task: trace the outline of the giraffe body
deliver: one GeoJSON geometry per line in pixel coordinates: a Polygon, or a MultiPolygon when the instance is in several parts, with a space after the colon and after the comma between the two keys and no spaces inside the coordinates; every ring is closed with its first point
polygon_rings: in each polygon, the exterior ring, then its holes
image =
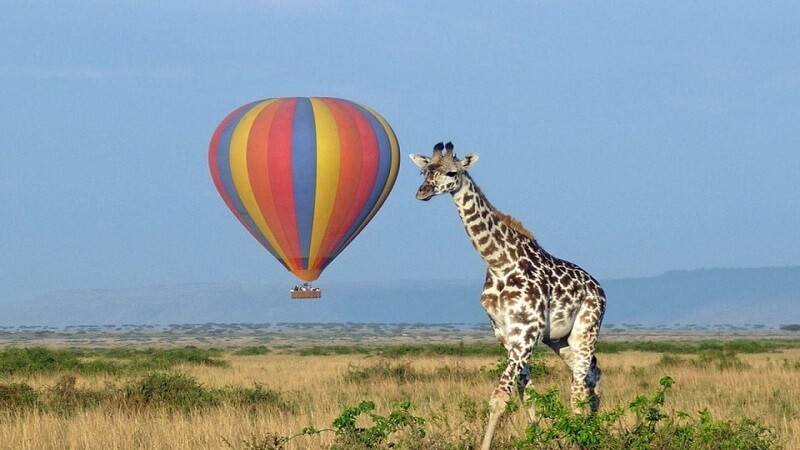
{"type": "MultiPolygon", "coordinates": [[[[467,234],[473,245],[487,265],[486,277],[480,301],[490,319],[496,337],[507,351],[509,363],[490,397],[490,416],[482,446],[483,450],[489,450],[496,425],[515,389],[524,400],[525,388],[530,382],[529,359],[536,344],[542,342],[558,354],[572,372],[571,398],[573,410],[580,413],[579,403],[587,399],[593,413],[600,404],[595,389],[600,377],[594,351],[606,303],[603,289],[593,277],[575,264],[552,256],[539,245],[531,233],[518,221],[494,208],[465,170],[476,163],[478,156],[472,153],[460,160],[454,155],[452,144],[448,143],[446,153],[442,154],[445,145],[439,143],[434,149],[433,157],[410,155],[412,160],[420,167],[425,178],[417,193],[418,200],[428,200],[434,196],[446,193],[451,194],[467,234]]],[[[535,420],[535,411],[530,409],[531,420],[535,420]]]]}

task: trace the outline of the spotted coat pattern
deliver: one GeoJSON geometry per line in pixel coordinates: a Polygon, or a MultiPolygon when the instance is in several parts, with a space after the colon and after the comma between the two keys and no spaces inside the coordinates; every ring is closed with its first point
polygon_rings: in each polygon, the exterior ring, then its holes
{"type": "MultiPolygon", "coordinates": [[[[417,199],[426,200],[444,193],[451,194],[470,241],[488,266],[480,302],[489,316],[496,337],[507,351],[509,362],[490,398],[490,415],[482,449],[488,449],[497,423],[515,389],[520,397],[524,397],[524,389],[530,382],[529,359],[536,344],[542,342],[555,351],[572,372],[571,395],[573,410],[580,412],[579,404],[587,399],[592,413],[600,406],[595,389],[600,377],[594,351],[606,303],[603,289],[591,275],[576,265],[551,255],[539,245],[533,235],[514,219],[496,210],[465,170],[477,162],[477,154],[470,154],[460,160],[454,155],[452,144],[447,143],[447,153],[440,153],[446,147],[440,143],[434,149],[433,156],[411,155],[412,160],[420,167],[425,178],[417,193],[417,199]]],[[[529,409],[530,418],[535,421],[535,411],[529,409]]]]}

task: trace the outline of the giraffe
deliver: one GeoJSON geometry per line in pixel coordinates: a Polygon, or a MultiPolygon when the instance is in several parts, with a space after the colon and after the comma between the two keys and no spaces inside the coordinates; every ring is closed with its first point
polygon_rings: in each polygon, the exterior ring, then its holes
{"type": "MultiPolygon", "coordinates": [[[[456,158],[452,142],[435,144],[432,157],[416,154],[408,155],[420,169],[424,179],[416,194],[418,200],[426,201],[437,195],[451,194],[470,241],[488,266],[480,302],[487,313],[496,337],[506,350],[509,362],[490,396],[488,421],[481,448],[488,450],[497,424],[515,387],[520,398],[525,401],[525,389],[530,381],[529,359],[536,344],[541,341],[559,355],[572,373],[570,395],[573,412],[581,412],[581,405],[588,401],[592,413],[597,411],[599,404],[596,388],[601,375],[594,352],[606,302],[603,288],[590,274],[573,263],[554,257],[542,248],[531,233],[517,220],[495,209],[467,172],[478,160],[478,153],[467,154],[461,159],[456,158]]],[[[527,410],[531,420],[536,421],[535,412],[532,407],[527,410]]]]}

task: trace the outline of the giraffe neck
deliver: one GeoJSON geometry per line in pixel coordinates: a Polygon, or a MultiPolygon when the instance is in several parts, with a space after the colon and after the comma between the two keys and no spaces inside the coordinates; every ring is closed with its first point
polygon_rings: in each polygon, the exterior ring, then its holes
{"type": "Polygon", "coordinates": [[[504,272],[514,264],[518,257],[520,239],[526,239],[535,242],[532,238],[523,235],[508,225],[509,217],[497,211],[486,198],[482,192],[469,175],[465,174],[461,188],[453,194],[453,198],[465,229],[474,247],[487,264],[491,270],[499,273],[504,272]]]}

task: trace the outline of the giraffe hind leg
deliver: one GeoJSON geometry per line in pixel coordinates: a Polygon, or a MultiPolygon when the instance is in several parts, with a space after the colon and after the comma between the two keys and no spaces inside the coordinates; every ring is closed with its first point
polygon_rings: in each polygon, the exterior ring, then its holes
{"type": "Polygon", "coordinates": [[[586,385],[588,389],[588,395],[590,410],[592,413],[596,413],[599,409],[600,400],[597,391],[597,386],[601,377],[602,372],[597,365],[597,359],[593,354],[589,370],[587,374],[586,385]]]}
{"type": "Polygon", "coordinates": [[[602,315],[597,315],[593,311],[585,310],[587,304],[599,304],[595,301],[585,301],[576,321],[568,340],[573,379],[571,389],[571,400],[573,412],[582,412],[581,404],[587,401],[592,413],[596,412],[599,408],[599,398],[597,394],[597,386],[600,380],[601,372],[597,365],[597,360],[594,354],[602,315]]]}

